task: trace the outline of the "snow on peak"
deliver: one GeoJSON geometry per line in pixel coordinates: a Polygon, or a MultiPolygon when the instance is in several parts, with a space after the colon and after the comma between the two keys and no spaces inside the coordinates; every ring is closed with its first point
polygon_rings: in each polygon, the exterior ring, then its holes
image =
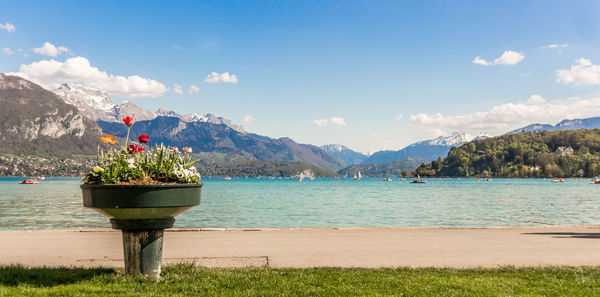
{"type": "Polygon", "coordinates": [[[438,137],[434,139],[425,142],[430,145],[451,146],[456,146],[471,141],[485,138],[490,137],[487,133],[483,132],[479,133],[459,132],[455,132],[448,135],[438,137]]]}
{"type": "Polygon", "coordinates": [[[65,100],[69,104],[77,106],[77,104],[85,104],[94,108],[99,109],[107,110],[112,109],[115,105],[113,104],[111,99],[106,91],[100,91],[93,88],[77,84],[64,83],[57,89],[53,92],[58,95],[65,100]]]}
{"type": "Polygon", "coordinates": [[[346,150],[350,150],[345,146],[340,144],[330,144],[328,145],[324,145],[320,147],[327,152],[331,153],[334,152],[341,152],[346,150]]]}

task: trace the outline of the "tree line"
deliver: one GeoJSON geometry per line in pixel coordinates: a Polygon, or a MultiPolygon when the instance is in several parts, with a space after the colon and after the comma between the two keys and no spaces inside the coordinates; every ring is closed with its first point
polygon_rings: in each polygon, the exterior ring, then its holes
{"type": "Polygon", "coordinates": [[[525,132],[472,141],[451,149],[445,159],[440,158],[427,164],[423,163],[412,172],[416,175],[427,176],[495,177],[590,177],[600,175],[600,129],[580,129],[578,130],[546,131],[538,132],[525,132]]]}

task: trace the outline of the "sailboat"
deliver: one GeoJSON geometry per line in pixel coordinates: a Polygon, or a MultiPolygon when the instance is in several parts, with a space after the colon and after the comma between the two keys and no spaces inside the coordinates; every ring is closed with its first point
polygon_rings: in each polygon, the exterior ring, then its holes
{"type": "Polygon", "coordinates": [[[356,173],[353,178],[355,180],[360,180],[362,177],[360,171],[358,171],[358,177],[356,173]]]}
{"type": "Polygon", "coordinates": [[[419,175],[418,176],[418,177],[413,180],[412,183],[426,183],[426,181],[422,180],[421,179],[419,175]]]}

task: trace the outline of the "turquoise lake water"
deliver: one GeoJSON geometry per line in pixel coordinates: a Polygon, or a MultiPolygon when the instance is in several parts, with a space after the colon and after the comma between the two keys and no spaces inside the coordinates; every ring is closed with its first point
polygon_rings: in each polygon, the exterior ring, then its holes
{"type": "MultiPolygon", "coordinates": [[[[299,182],[291,179],[275,180],[251,178],[234,178],[228,181],[221,178],[203,178],[202,203],[176,219],[175,227],[219,228],[234,227],[373,227],[396,226],[480,226],[535,225],[589,225],[600,224],[600,185],[591,185],[589,179],[569,179],[564,183],[554,184],[548,179],[495,179],[489,182],[478,182],[474,179],[428,179],[428,184],[414,184],[396,179],[389,183],[367,178],[359,181],[324,178],[299,182]]],[[[110,227],[108,219],[83,206],[79,178],[49,178],[37,185],[19,185],[20,178],[0,178],[0,230],[68,229],[110,227]]]]}

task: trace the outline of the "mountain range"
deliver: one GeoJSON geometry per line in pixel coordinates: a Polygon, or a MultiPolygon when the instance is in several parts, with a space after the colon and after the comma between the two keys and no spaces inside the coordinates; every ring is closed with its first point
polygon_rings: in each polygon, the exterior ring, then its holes
{"type": "Polygon", "coordinates": [[[118,137],[126,137],[126,130],[121,119],[126,116],[133,116],[136,120],[131,132],[132,140],[139,134],[148,134],[154,143],[163,143],[168,145],[180,147],[187,146],[192,147],[194,152],[212,153],[211,158],[216,154],[225,155],[227,160],[254,160],[284,162],[301,162],[336,171],[346,166],[342,160],[328,154],[318,147],[307,144],[299,144],[289,138],[272,139],[268,137],[246,132],[242,126],[235,125],[230,120],[210,114],[193,113],[189,114],[181,114],[161,108],[154,112],[145,109],[131,102],[125,102],[115,105],[107,93],[89,87],[76,84],[64,84],[53,92],[67,103],[77,108],[81,114],[90,119],[95,121],[105,134],[112,134],[118,137]]]}
{"type": "Polygon", "coordinates": [[[600,128],[600,117],[590,117],[592,118],[578,119],[568,120],[564,120],[560,122],[555,125],[545,124],[533,124],[511,131],[505,134],[514,134],[522,132],[536,132],[545,131],[564,130],[587,129],[593,129],[600,128]]]}
{"type": "Polygon", "coordinates": [[[466,142],[489,137],[486,133],[481,133],[477,134],[462,132],[456,132],[445,136],[441,136],[434,139],[418,142],[410,145],[400,150],[386,150],[377,152],[373,154],[360,164],[382,164],[402,159],[419,159],[434,160],[440,157],[444,158],[452,147],[461,145],[466,142]]]}

